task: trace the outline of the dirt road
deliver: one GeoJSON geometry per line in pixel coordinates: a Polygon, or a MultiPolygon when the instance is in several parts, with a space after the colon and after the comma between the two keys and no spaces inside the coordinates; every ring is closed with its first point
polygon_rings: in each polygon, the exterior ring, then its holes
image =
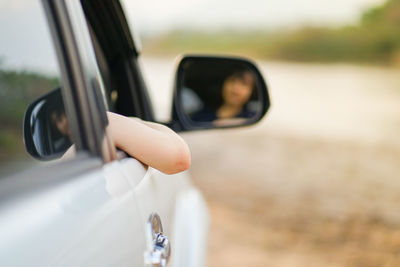
{"type": "Polygon", "coordinates": [[[203,192],[209,205],[212,219],[208,262],[210,267],[225,266],[400,266],[400,147],[381,144],[370,144],[289,136],[253,129],[225,132],[214,132],[191,134],[185,136],[193,151],[193,164],[191,171],[195,183],[203,192]]]}

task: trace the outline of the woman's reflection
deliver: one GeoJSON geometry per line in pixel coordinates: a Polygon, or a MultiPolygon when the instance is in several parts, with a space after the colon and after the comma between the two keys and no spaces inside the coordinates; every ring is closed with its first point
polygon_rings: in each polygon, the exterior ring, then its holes
{"type": "Polygon", "coordinates": [[[52,105],[52,109],[50,111],[50,120],[53,130],[54,134],[53,135],[54,139],[53,140],[53,144],[55,152],[64,152],[67,148],[71,146],[71,133],[68,121],[63,106],[59,105],[52,105]]]}
{"type": "Polygon", "coordinates": [[[222,85],[222,104],[217,109],[206,106],[199,111],[192,114],[191,119],[195,121],[203,122],[205,121],[209,122],[211,121],[216,125],[230,125],[243,122],[243,120],[251,118],[255,116],[255,111],[249,109],[247,105],[253,93],[255,85],[255,78],[253,73],[248,70],[237,70],[227,76],[222,85]]]}

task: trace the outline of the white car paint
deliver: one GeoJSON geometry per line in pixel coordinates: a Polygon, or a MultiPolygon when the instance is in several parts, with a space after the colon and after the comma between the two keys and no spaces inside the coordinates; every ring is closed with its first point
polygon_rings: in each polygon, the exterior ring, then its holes
{"type": "Polygon", "coordinates": [[[173,175],[166,175],[150,167],[147,171],[142,179],[135,179],[135,173],[143,171],[144,167],[136,160],[132,158],[128,158],[123,160],[119,163],[122,170],[134,186],[135,195],[138,208],[142,218],[143,228],[152,212],[157,212],[160,216],[164,229],[164,233],[170,240],[172,249],[170,266],[181,267],[200,267],[205,265],[205,259],[207,244],[208,223],[209,219],[208,211],[204,200],[199,191],[191,184],[189,173],[185,172],[173,175]]]}

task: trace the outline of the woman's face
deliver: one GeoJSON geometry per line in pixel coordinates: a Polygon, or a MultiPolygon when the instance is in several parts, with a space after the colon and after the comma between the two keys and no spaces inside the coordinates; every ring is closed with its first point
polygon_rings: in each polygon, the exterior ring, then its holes
{"type": "Polygon", "coordinates": [[[61,134],[65,136],[70,136],[70,129],[67,118],[65,114],[66,113],[58,114],[55,113],[51,114],[51,119],[53,123],[61,134]]]}
{"type": "MultiPolygon", "coordinates": [[[[223,85],[223,89],[222,96],[225,104],[238,107],[241,107],[247,103],[252,93],[253,89],[253,82],[252,77],[243,77],[229,76],[225,81],[223,85]]],[[[251,75],[250,73],[247,75],[251,75]]]]}

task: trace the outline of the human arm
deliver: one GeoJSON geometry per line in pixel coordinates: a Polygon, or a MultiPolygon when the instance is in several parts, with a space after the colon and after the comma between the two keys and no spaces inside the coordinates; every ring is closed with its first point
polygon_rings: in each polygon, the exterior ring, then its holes
{"type": "Polygon", "coordinates": [[[131,118],[119,115],[111,112],[107,112],[109,123],[108,127],[115,145],[117,147],[143,163],[161,171],[167,174],[174,174],[185,170],[190,167],[191,160],[189,148],[184,140],[172,130],[165,126],[155,123],[143,121],[137,118],[131,118]]]}

